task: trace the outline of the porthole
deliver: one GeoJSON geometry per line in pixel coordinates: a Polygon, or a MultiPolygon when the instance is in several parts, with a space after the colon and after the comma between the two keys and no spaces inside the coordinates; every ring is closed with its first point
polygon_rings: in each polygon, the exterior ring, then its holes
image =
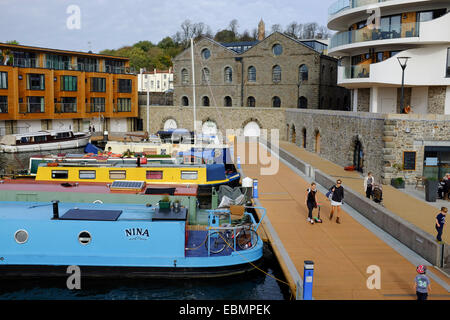
{"type": "Polygon", "coordinates": [[[91,241],[91,235],[90,233],[86,231],[81,231],[78,236],[78,241],[79,239],[80,244],[85,245],[89,244],[91,241]]]}
{"type": "Polygon", "coordinates": [[[23,244],[27,242],[29,236],[27,231],[25,230],[17,230],[14,235],[15,241],[19,244],[23,244]]]}

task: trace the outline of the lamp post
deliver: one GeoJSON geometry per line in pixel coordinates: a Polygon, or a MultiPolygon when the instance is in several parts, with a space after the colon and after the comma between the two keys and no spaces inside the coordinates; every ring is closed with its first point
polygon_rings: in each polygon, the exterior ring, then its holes
{"type": "Polygon", "coordinates": [[[402,77],[401,102],[401,112],[404,112],[405,108],[404,103],[404,80],[405,68],[406,70],[408,60],[412,58],[409,57],[397,57],[397,59],[402,69],[402,77]]]}

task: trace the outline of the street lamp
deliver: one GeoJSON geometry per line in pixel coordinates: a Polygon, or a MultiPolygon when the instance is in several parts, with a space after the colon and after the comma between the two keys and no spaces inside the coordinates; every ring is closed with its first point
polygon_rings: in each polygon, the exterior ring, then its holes
{"type": "Polygon", "coordinates": [[[405,108],[404,103],[404,77],[405,71],[407,64],[408,60],[412,58],[409,57],[397,57],[397,59],[402,69],[402,80],[401,99],[401,112],[404,112],[405,108]]]}

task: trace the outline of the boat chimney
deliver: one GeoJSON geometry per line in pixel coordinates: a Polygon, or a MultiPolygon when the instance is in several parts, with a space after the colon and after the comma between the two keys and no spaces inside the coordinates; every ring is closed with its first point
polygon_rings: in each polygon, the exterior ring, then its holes
{"type": "Polygon", "coordinates": [[[52,201],[53,207],[53,219],[51,220],[59,220],[59,200],[54,200],[52,201]]]}
{"type": "Polygon", "coordinates": [[[137,167],[140,167],[141,165],[141,158],[139,155],[137,158],[137,167]]]}

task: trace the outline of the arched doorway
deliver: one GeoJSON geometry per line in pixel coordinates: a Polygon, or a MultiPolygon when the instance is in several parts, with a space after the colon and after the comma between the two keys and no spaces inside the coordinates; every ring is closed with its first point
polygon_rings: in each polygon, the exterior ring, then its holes
{"type": "Polygon", "coordinates": [[[307,142],[307,132],[306,128],[303,128],[302,133],[303,139],[302,144],[303,148],[307,149],[306,148],[306,144],[307,146],[306,140],[307,142]]]}
{"type": "Polygon", "coordinates": [[[209,135],[213,136],[217,135],[217,125],[214,121],[208,120],[204,122],[202,126],[202,133],[205,135],[209,135]]]}
{"type": "Polygon", "coordinates": [[[320,153],[320,141],[321,135],[320,137],[320,132],[317,130],[315,134],[315,151],[316,153],[320,153]]]}
{"type": "Polygon", "coordinates": [[[294,125],[292,125],[291,130],[291,142],[295,144],[296,142],[296,130],[294,125]]]}
{"type": "Polygon", "coordinates": [[[232,107],[232,98],[230,96],[226,96],[224,99],[224,106],[227,107],[232,107]]]}
{"type": "Polygon", "coordinates": [[[164,123],[164,131],[167,131],[173,129],[177,129],[177,125],[176,120],[175,120],[171,118],[172,119],[167,119],[164,123]]]}
{"type": "Polygon", "coordinates": [[[353,164],[355,168],[355,170],[360,172],[363,173],[363,169],[364,165],[363,166],[364,158],[364,154],[362,144],[359,139],[356,139],[354,147],[353,162],[353,164]]]}
{"type": "Polygon", "coordinates": [[[209,105],[210,107],[210,101],[208,96],[204,96],[202,99],[202,106],[208,107],[209,105]]]}
{"type": "Polygon", "coordinates": [[[188,97],[184,96],[183,96],[181,100],[181,105],[184,106],[189,106],[189,101],[188,97]]]}
{"type": "Polygon", "coordinates": [[[250,121],[252,122],[247,123],[244,128],[244,136],[249,137],[259,137],[260,135],[260,127],[258,123],[254,121],[250,121]]]}

